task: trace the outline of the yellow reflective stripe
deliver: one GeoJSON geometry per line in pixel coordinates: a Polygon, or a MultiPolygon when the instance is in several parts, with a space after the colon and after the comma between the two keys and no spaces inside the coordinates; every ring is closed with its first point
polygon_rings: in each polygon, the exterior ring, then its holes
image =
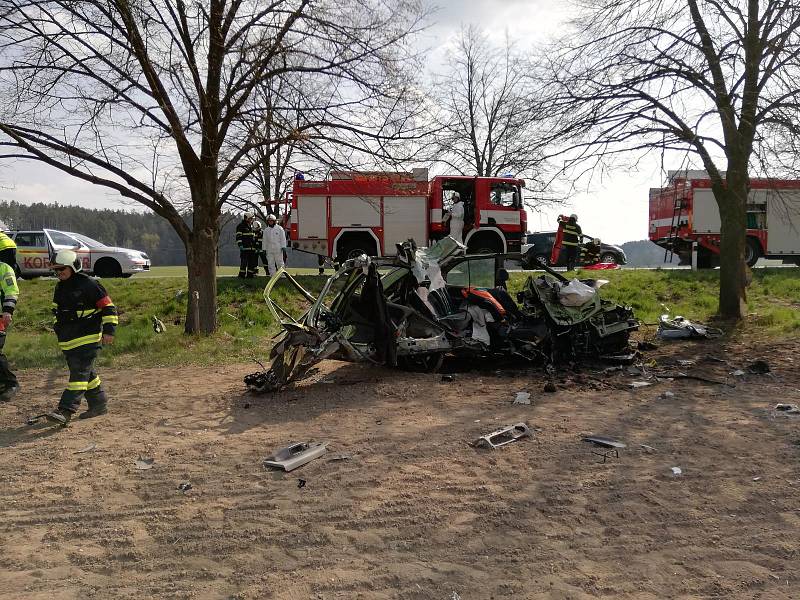
{"type": "Polygon", "coordinates": [[[52,302],[51,306],[54,308],[58,308],[58,304],[56,302],[52,302]]]}
{"type": "Polygon", "coordinates": [[[118,317],[115,315],[110,315],[102,317],[102,324],[118,324],[118,317]]]}
{"type": "Polygon", "coordinates": [[[101,381],[98,375],[95,378],[88,382],[86,390],[92,390],[100,386],[101,382],[101,381]]]}
{"type": "Polygon", "coordinates": [[[84,381],[69,381],[66,387],[66,390],[71,391],[86,391],[88,388],[88,382],[84,381]]]}
{"type": "Polygon", "coordinates": [[[63,342],[59,342],[59,346],[61,350],[69,350],[84,345],[92,343],[99,343],[103,334],[99,332],[98,333],[85,336],[63,342]]]}
{"type": "Polygon", "coordinates": [[[76,312],[77,316],[81,318],[84,318],[98,313],[99,311],[96,309],[89,309],[91,310],[77,311],[76,312]]]}

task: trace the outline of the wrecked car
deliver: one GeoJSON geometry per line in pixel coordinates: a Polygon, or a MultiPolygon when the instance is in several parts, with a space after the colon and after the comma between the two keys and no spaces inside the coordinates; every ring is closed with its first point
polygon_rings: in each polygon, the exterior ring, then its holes
{"type": "Polygon", "coordinates": [[[411,370],[436,372],[446,356],[485,359],[508,359],[537,363],[554,363],[629,352],[629,334],[639,327],[631,309],[600,298],[594,281],[570,281],[544,265],[545,273],[529,277],[514,300],[504,287],[509,275],[502,267],[509,254],[464,255],[464,246],[448,237],[429,248],[417,248],[411,240],[399,246],[396,258],[370,258],[365,255],[346,261],[326,283],[317,297],[306,290],[288,273],[281,269],[267,284],[264,295],[272,315],[284,328],[272,350],[270,368],[244,377],[248,389],[255,392],[275,391],[307,375],[314,365],[326,358],[399,367],[411,370]],[[277,300],[276,285],[283,280],[311,306],[303,315],[295,316],[277,300]]]}

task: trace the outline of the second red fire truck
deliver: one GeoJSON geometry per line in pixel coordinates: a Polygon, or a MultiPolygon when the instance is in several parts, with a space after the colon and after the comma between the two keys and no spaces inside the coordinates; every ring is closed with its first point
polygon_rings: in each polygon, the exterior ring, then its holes
{"type": "Polygon", "coordinates": [[[295,179],[291,196],[284,208],[284,226],[289,230],[291,246],[299,250],[341,260],[364,254],[372,256],[394,256],[397,244],[412,239],[421,247],[449,234],[448,225],[442,220],[455,192],[460,195],[465,209],[463,239],[469,253],[511,253],[520,251],[522,237],[528,227],[522,199],[524,180],[504,177],[437,176],[429,181],[427,169],[414,169],[411,173],[389,172],[332,172],[329,179],[317,181],[295,179]]]}
{"type": "MultiPolygon", "coordinates": [[[[693,245],[697,244],[697,263],[700,268],[713,267],[718,261],[720,238],[720,216],[709,178],[705,171],[670,171],[667,187],[650,189],[649,200],[649,236],[651,241],[680,256],[682,264],[690,264],[693,245]]],[[[759,258],[781,259],[785,262],[800,264],[800,180],[752,179],[747,205],[747,223],[745,261],[752,267],[759,258]]]]}

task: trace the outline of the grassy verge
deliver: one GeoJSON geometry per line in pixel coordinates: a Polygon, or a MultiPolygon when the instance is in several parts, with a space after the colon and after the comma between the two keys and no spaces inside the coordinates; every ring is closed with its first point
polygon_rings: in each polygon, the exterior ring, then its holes
{"type": "MultiPolygon", "coordinates": [[[[118,308],[120,323],[114,345],[104,348],[99,363],[120,366],[174,366],[186,364],[207,365],[221,364],[257,358],[264,360],[270,345],[270,340],[279,330],[267,310],[262,293],[267,279],[263,277],[247,281],[223,277],[218,279],[218,332],[211,336],[188,336],[183,333],[187,298],[187,283],[185,278],[175,277],[152,279],[134,277],[126,280],[103,280],[103,284],[118,308]],[[154,315],[166,325],[166,332],[156,334],[151,322],[154,315]]],[[[52,331],[51,303],[55,280],[39,279],[20,282],[20,303],[4,350],[16,368],[49,367],[63,364],[63,360],[52,331]]],[[[319,276],[302,276],[297,277],[308,290],[319,290],[326,279],[319,276]]],[[[298,304],[286,286],[279,285],[275,291],[275,298],[289,305],[298,304]]]]}
{"type": "MultiPolygon", "coordinates": [[[[186,278],[177,274],[170,277],[156,278],[136,277],[125,280],[103,280],[104,284],[120,310],[120,324],[114,346],[104,349],[99,363],[118,367],[147,366],[212,365],[266,358],[272,337],[279,331],[262,298],[266,277],[246,281],[223,276],[218,280],[219,330],[212,336],[187,336],[182,332],[186,307],[186,278]],[[157,335],[152,328],[152,316],[156,316],[166,324],[166,332],[157,335]]],[[[717,306],[718,272],[699,272],[668,270],[638,271],[582,272],[580,276],[609,279],[610,283],[601,289],[604,297],[633,307],[638,317],[646,323],[655,323],[668,306],[671,314],[707,322],[712,318],[717,306]]],[[[52,332],[50,306],[55,280],[20,281],[21,299],[6,345],[6,353],[16,368],[61,366],[64,362],[52,332]]],[[[775,337],[785,337],[800,332],[800,276],[796,269],[757,269],[748,293],[750,318],[737,330],[775,337]]],[[[303,307],[286,286],[278,285],[273,296],[293,313],[301,313],[303,307]]],[[[317,292],[326,279],[314,275],[297,275],[298,280],[310,291],[317,292]]],[[[513,293],[524,285],[528,273],[512,273],[510,288],[513,293]]]]}

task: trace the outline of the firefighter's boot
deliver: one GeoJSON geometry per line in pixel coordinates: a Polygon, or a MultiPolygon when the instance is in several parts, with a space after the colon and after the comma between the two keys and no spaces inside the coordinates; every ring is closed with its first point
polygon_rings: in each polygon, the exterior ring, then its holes
{"type": "Polygon", "coordinates": [[[66,427],[69,423],[72,417],[72,413],[64,408],[59,408],[54,411],[45,415],[45,417],[49,423],[63,427],[66,427]]]}
{"type": "Polygon", "coordinates": [[[92,406],[91,406],[77,417],[81,420],[88,419],[104,415],[108,412],[107,409],[107,404],[105,402],[92,406]]]}

